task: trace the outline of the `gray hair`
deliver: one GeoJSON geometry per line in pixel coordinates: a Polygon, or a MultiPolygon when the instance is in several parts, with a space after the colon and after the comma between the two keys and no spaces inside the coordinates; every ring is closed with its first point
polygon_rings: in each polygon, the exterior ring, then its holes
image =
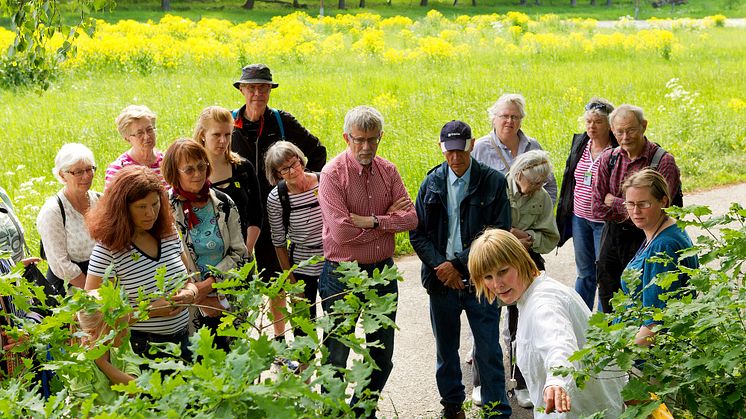
{"type": "Polygon", "coordinates": [[[603,117],[610,123],[609,116],[613,111],[615,109],[613,104],[604,98],[598,97],[593,97],[588,103],[585,107],[585,111],[583,117],[586,118],[590,117],[591,115],[595,115],[603,117]]]}
{"type": "Polygon", "coordinates": [[[498,112],[504,107],[508,105],[513,105],[517,107],[521,116],[521,118],[525,118],[526,115],[525,110],[525,100],[523,96],[519,94],[503,94],[488,110],[489,120],[491,124],[497,115],[498,117],[498,112]]]}
{"type": "Polygon", "coordinates": [[[644,116],[643,109],[637,106],[632,105],[628,104],[623,104],[614,110],[609,116],[610,125],[611,125],[613,129],[614,121],[617,117],[623,116],[628,114],[632,114],[637,120],[639,125],[642,126],[645,120],[644,116]]]}
{"type": "Polygon", "coordinates": [[[55,163],[52,172],[56,179],[62,183],[64,183],[61,173],[66,171],[76,164],[82,162],[95,167],[95,161],[94,156],[91,150],[83,144],[75,143],[67,143],[62,146],[55,157],[55,163]]]}
{"type": "Polygon", "coordinates": [[[382,115],[379,111],[372,107],[363,105],[354,108],[347,112],[344,119],[344,133],[350,134],[353,128],[366,132],[374,131],[380,134],[383,130],[384,121],[382,115]]]}
{"type": "Polygon", "coordinates": [[[127,130],[134,121],[142,119],[148,119],[155,127],[156,119],[156,114],[146,106],[142,105],[129,105],[116,117],[115,121],[118,130],[124,139],[128,136],[127,130]]]}
{"type": "Polygon", "coordinates": [[[513,163],[509,171],[509,176],[516,180],[517,175],[522,174],[530,183],[545,183],[552,172],[552,168],[549,159],[548,153],[543,150],[531,150],[519,155],[513,163]]]}
{"type": "Polygon", "coordinates": [[[288,141],[277,141],[267,150],[264,156],[265,173],[266,177],[271,185],[276,185],[282,178],[277,171],[281,164],[294,157],[298,157],[302,167],[305,171],[307,160],[303,152],[294,144],[288,141]]]}

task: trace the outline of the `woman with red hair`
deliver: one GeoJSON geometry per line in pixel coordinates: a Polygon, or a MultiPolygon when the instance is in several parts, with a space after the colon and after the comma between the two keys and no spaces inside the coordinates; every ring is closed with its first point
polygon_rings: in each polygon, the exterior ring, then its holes
{"type": "Polygon", "coordinates": [[[131,327],[131,343],[136,354],[153,358],[148,349],[152,343],[170,342],[181,346],[183,359],[191,360],[191,353],[188,347],[188,313],[184,306],[194,303],[197,292],[196,286],[189,281],[180,289],[181,280],[188,274],[183,261],[181,242],[173,226],[174,220],[159,176],[145,166],[126,166],[117,174],[96,207],[87,214],[86,221],[91,237],[97,242],[91,254],[85,289],[90,290],[99,288],[110,266],[112,267],[110,274],[128,294],[130,303],[135,308],[139,294],[169,296],[152,298],[148,319],[136,322],[131,327]],[[165,289],[159,291],[155,276],[159,268],[165,268],[165,289]]]}

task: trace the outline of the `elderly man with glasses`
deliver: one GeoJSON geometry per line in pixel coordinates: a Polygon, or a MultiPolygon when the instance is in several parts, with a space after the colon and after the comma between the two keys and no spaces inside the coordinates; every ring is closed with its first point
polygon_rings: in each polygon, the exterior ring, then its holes
{"type": "MultiPolygon", "coordinates": [[[[258,269],[262,280],[268,281],[282,271],[271,238],[271,230],[266,212],[267,198],[273,187],[268,180],[265,173],[264,155],[271,145],[283,139],[294,144],[303,151],[308,160],[307,168],[312,171],[320,171],[326,161],[327,151],[317,137],[312,134],[305,128],[288,112],[268,107],[270,93],[280,85],[274,82],[269,68],[263,64],[250,64],[243,68],[241,78],[232,84],[245,98],[245,104],[233,112],[234,124],[231,143],[232,150],[252,163],[256,171],[261,195],[261,203],[264,213],[262,226],[254,250],[258,269]]],[[[283,298],[271,301],[271,311],[276,321],[282,316],[282,308],[286,304],[283,298]]],[[[284,340],[284,322],[275,321],[274,325],[275,340],[284,340]]]]}
{"type": "Polygon", "coordinates": [[[621,105],[609,115],[611,129],[620,146],[605,151],[600,157],[597,178],[593,185],[592,210],[594,218],[605,221],[596,269],[598,288],[598,295],[602,310],[607,313],[613,311],[610,301],[614,293],[621,288],[621,275],[626,266],[635,255],[645,239],[645,233],[635,226],[629,219],[622,190],[623,181],[630,175],[654,164],[657,171],[662,174],[668,185],[670,196],[675,197],[680,189],[680,173],[673,156],[664,150],[658,151],[661,147],[644,136],[648,123],[641,108],[631,105],[621,105]],[[662,154],[658,162],[654,162],[657,151],[662,154]]]}
{"type": "MultiPolygon", "coordinates": [[[[332,312],[333,302],[342,297],[346,287],[339,274],[335,272],[340,262],[355,261],[371,277],[375,269],[383,270],[387,266],[392,266],[396,233],[408,231],[417,227],[417,218],[415,209],[396,167],[390,162],[376,155],[383,132],[383,117],[376,109],[366,106],[359,106],[349,111],[345,117],[343,136],[347,144],[347,149],[331,160],[324,168],[320,179],[319,200],[324,224],[323,235],[325,261],[319,282],[319,292],[323,300],[322,307],[326,313],[332,312]]],[[[370,354],[375,364],[367,389],[357,389],[350,403],[358,417],[366,414],[357,404],[360,395],[365,395],[369,389],[371,397],[377,400],[393,368],[394,328],[386,327],[366,335],[366,342],[378,342],[379,347],[370,347],[370,354]]],[[[346,368],[350,348],[336,340],[328,338],[329,362],[340,369],[346,368]]],[[[397,280],[375,287],[379,295],[398,294],[397,280]]],[[[388,316],[395,322],[396,310],[388,316]]],[[[375,412],[368,412],[367,416],[375,418],[375,412]]]]}

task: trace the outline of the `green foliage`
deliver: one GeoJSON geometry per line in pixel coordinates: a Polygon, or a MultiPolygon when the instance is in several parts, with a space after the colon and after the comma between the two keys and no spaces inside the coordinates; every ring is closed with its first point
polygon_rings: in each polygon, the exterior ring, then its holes
{"type": "MultiPolygon", "coordinates": [[[[12,351],[36,353],[36,363],[27,362],[28,368],[0,381],[0,407],[4,415],[19,417],[253,417],[337,417],[351,415],[346,392],[347,384],[357,385],[368,381],[373,365],[363,339],[354,336],[354,324],[345,320],[350,316],[360,316],[363,329],[369,331],[382,327],[395,327],[385,315],[395,308],[394,295],[378,297],[370,287],[401,278],[395,268],[377,272],[370,278],[353,263],[338,268],[349,286],[343,298],[335,303],[334,318],[307,319],[301,309],[310,303],[296,297],[292,313],[286,313],[292,324],[303,323],[309,335],[286,343],[277,342],[264,333],[273,324],[267,320],[268,310],[267,299],[281,292],[293,293],[303,289],[303,283],[288,284],[286,271],[275,283],[267,284],[255,277],[247,281],[254,269],[253,262],[238,270],[222,273],[225,279],[215,286],[230,298],[231,306],[223,320],[219,334],[233,337],[230,353],[213,348],[213,337],[205,327],[189,338],[196,361],[191,364],[168,357],[154,361],[137,358],[131,360],[147,366],[139,377],[126,385],[114,386],[122,394],[114,403],[102,406],[95,403],[95,395],[85,398],[67,392],[60,377],[70,377],[86,373],[85,365],[107,350],[122,323],[119,319],[131,315],[141,319],[146,318],[150,300],[166,296],[170,281],[184,281],[185,278],[165,278],[162,272],[158,274],[159,291],[152,295],[140,295],[135,309],[129,306],[124,290],[105,279],[96,300],[84,292],[73,292],[39,325],[24,323],[22,329],[4,327],[8,334],[25,339],[12,351]],[[89,349],[78,342],[83,332],[70,333],[77,311],[102,311],[105,320],[114,330],[98,339],[94,348],[89,349]],[[331,336],[347,343],[358,357],[348,369],[337,370],[323,361],[326,355],[322,339],[331,336]],[[41,368],[56,371],[54,395],[45,403],[29,385],[35,372],[41,368]],[[272,365],[277,357],[296,361],[307,367],[298,373],[272,365]],[[47,343],[51,346],[52,362],[45,359],[47,343]],[[319,338],[318,329],[323,330],[323,338],[319,338]]],[[[23,304],[40,290],[26,283],[15,273],[0,277],[0,292],[23,304]]],[[[374,403],[364,398],[358,407],[373,409],[374,403]]],[[[173,353],[176,348],[165,347],[164,353],[173,353]]]]}
{"type": "MultiPolygon", "coordinates": [[[[644,401],[628,408],[623,417],[646,417],[663,400],[676,417],[734,418],[746,415],[746,379],[744,375],[746,331],[746,293],[743,264],[746,259],[746,211],[741,205],[733,203],[727,215],[711,216],[708,207],[698,206],[670,209],[669,214],[678,219],[679,225],[705,229],[709,235],[698,237],[694,248],[683,252],[682,256],[699,253],[702,266],[698,269],[690,269],[680,266],[678,270],[689,275],[689,284],[678,298],[669,298],[665,309],[642,307],[641,301],[618,292],[613,299],[615,314],[596,313],[591,317],[587,346],[572,357],[581,361],[587,368],[573,375],[580,382],[610,366],[630,373],[630,380],[623,392],[624,399],[644,401]],[[656,333],[654,344],[647,348],[633,343],[642,318],[652,318],[661,323],[653,327],[656,333]],[[650,394],[656,394],[661,400],[652,400],[650,394]]],[[[657,284],[666,289],[679,272],[673,272],[656,278],[657,284]]],[[[632,290],[639,282],[639,272],[625,276],[632,290]]]]}

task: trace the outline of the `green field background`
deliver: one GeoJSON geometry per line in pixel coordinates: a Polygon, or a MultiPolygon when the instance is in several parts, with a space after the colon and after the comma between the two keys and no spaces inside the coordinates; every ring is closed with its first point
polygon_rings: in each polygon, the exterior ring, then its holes
{"type": "MultiPolygon", "coordinates": [[[[486,110],[503,92],[523,93],[527,100],[527,116],[522,123],[525,134],[537,138],[551,156],[559,182],[573,133],[582,132],[583,105],[593,96],[602,96],[617,104],[630,103],[642,106],[649,121],[647,136],[673,153],[681,169],[685,192],[745,180],[746,174],[746,29],[712,28],[705,30],[675,32],[679,47],[667,57],[657,53],[630,53],[620,50],[588,54],[539,52],[524,55],[508,54],[496,47],[472,48],[467,56],[395,63],[346,51],[330,56],[322,54],[308,58],[251,56],[233,60],[151,69],[146,73],[103,67],[67,69],[47,92],[0,91],[2,143],[1,183],[14,201],[33,248],[38,241],[35,226],[37,210],[60,186],[51,174],[55,153],[64,142],[81,142],[93,149],[99,170],[93,189],[103,190],[103,169],[129,146],[116,132],[114,119],[127,104],[146,104],[158,114],[158,148],[164,150],[173,139],[191,136],[198,112],[211,104],[237,109],[243,98],[231,85],[247,62],[263,62],[270,66],[280,87],[272,92],[270,106],[289,111],[327,146],[330,158],[343,150],[342,125],[346,110],[365,103],[377,107],[385,116],[385,134],[378,153],[396,164],[412,197],[428,170],[443,160],[438,147],[438,132],[445,122],[458,118],[470,124],[476,137],[484,135],[491,129],[486,110]]],[[[397,238],[398,253],[411,251],[404,235],[397,238]]]]}

